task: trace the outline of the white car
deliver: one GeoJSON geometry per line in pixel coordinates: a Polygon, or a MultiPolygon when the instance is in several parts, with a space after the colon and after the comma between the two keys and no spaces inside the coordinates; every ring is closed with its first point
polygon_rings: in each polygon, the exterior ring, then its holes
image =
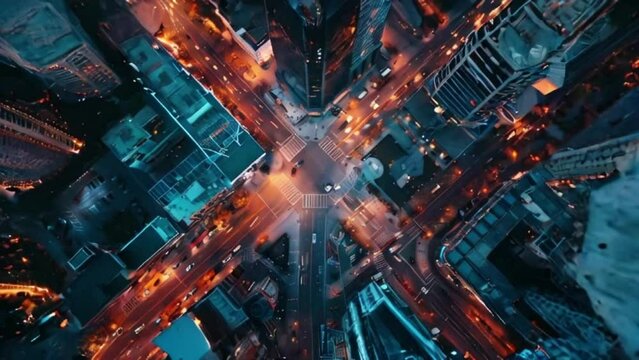
{"type": "Polygon", "coordinates": [[[194,267],[195,263],[194,262],[190,264],[189,264],[186,269],[186,272],[189,272],[194,267]]]}
{"type": "Polygon", "coordinates": [[[324,187],[325,192],[327,192],[327,193],[331,191],[332,189],[333,191],[333,185],[329,183],[330,184],[326,184],[324,187]]]}
{"type": "Polygon", "coordinates": [[[229,262],[232,258],[232,254],[229,254],[222,262],[222,264],[225,264],[229,262]]]}
{"type": "Polygon", "coordinates": [[[137,336],[145,327],[145,324],[141,324],[143,325],[138,326],[134,331],[134,332],[137,336]]]}
{"type": "Polygon", "coordinates": [[[237,245],[232,251],[233,254],[237,253],[241,248],[241,245],[237,245]]]}

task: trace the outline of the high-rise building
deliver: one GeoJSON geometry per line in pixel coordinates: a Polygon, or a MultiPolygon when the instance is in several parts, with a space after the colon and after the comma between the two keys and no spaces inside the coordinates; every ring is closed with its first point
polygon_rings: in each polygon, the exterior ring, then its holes
{"type": "Polygon", "coordinates": [[[432,340],[430,333],[397,294],[390,289],[387,284],[377,285],[374,281],[358,293],[356,298],[349,303],[342,321],[343,329],[348,339],[348,344],[349,359],[445,359],[446,357],[437,343],[432,340]]]}
{"type": "Polygon", "coordinates": [[[624,172],[633,167],[636,160],[639,154],[639,133],[633,133],[628,135],[610,140],[597,144],[577,149],[564,150],[554,154],[544,166],[550,171],[554,178],[560,179],[565,178],[581,178],[602,176],[604,177],[609,175],[616,171],[620,172],[624,172]]]}
{"type": "Polygon", "coordinates": [[[266,0],[269,33],[278,69],[278,75],[302,101],[309,110],[321,111],[346,88],[351,81],[359,76],[370,66],[381,45],[380,41],[386,18],[390,8],[390,0],[266,0]]]}
{"type": "Polygon", "coordinates": [[[78,153],[82,147],[83,143],[46,122],[38,119],[31,115],[11,105],[0,103],[0,185],[23,187],[28,187],[64,166],[70,155],[78,153]]]}
{"type": "MultiPolygon", "coordinates": [[[[600,184],[592,189],[587,207],[587,225],[582,244],[572,263],[571,272],[577,282],[587,293],[594,311],[618,337],[619,343],[629,357],[639,352],[639,345],[635,335],[639,328],[639,316],[632,310],[638,306],[639,283],[635,280],[639,267],[631,254],[635,253],[638,248],[637,242],[639,218],[639,202],[633,196],[639,189],[639,133],[635,128],[634,132],[592,145],[564,150],[554,154],[544,166],[556,179],[569,179],[572,183],[586,178],[600,184]]],[[[630,106],[636,103],[637,92],[629,94],[601,116],[604,120],[618,115],[624,101],[630,106]]],[[[605,122],[606,137],[615,135],[608,122],[605,122]]],[[[636,120],[636,116],[628,116],[629,123],[636,120]]]]}
{"type": "MultiPolygon", "coordinates": [[[[508,109],[521,94],[531,86],[545,96],[563,85],[565,62],[564,53],[584,31],[608,1],[597,0],[581,0],[566,2],[558,2],[550,0],[527,0],[515,1],[494,18],[469,36],[464,44],[450,60],[447,64],[428,79],[427,87],[432,97],[438,105],[442,107],[453,120],[461,123],[474,124],[490,111],[508,109]]],[[[499,111],[513,121],[522,115],[514,111],[499,111]]]]}
{"type": "Polygon", "coordinates": [[[90,97],[104,95],[119,85],[120,81],[116,74],[107,66],[94,48],[69,9],[62,0],[45,1],[41,0],[6,1],[0,8],[0,57],[11,64],[15,64],[39,78],[64,98],[77,100],[90,97]]]}

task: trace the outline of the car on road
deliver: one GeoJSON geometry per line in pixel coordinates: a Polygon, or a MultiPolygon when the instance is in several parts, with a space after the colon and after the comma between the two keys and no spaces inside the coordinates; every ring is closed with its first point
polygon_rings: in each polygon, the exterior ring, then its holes
{"type": "Polygon", "coordinates": [[[141,324],[143,325],[138,326],[134,331],[134,332],[137,336],[145,327],[145,324],[141,324]]]}
{"type": "Polygon", "coordinates": [[[328,193],[332,191],[334,187],[333,184],[329,183],[326,183],[324,186],[324,190],[327,194],[328,193]]]}
{"type": "Polygon", "coordinates": [[[116,337],[122,335],[124,331],[123,327],[118,327],[111,336],[116,337]]]}
{"type": "Polygon", "coordinates": [[[160,317],[158,318],[154,321],[154,324],[158,325],[161,324],[162,320],[162,318],[160,317]]]}
{"type": "Polygon", "coordinates": [[[137,335],[142,332],[143,329],[144,331],[144,327],[145,325],[143,324],[137,327],[132,331],[136,334],[134,335],[137,335]]]}
{"type": "Polygon", "coordinates": [[[242,245],[240,244],[241,245],[237,245],[232,251],[233,254],[236,254],[241,249],[242,245]]]}
{"type": "Polygon", "coordinates": [[[389,250],[390,254],[393,254],[402,247],[402,244],[400,243],[396,243],[396,244],[390,247],[389,250]]]}
{"type": "Polygon", "coordinates": [[[362,100],[368,93],[368,91],[366,90],[364,90],[358,94],[357,98],[358,100],[362,100]]]}
{"type": "Polygon", "coordinates": [[[195,294],[199,288],[195,287],[191,290],[184,296],[183,301],[185,301],[195,294]]]}
{"type": "Polygon", "coordinates": [[[229,254],[222,262],[222,264],[226,264],[231,260],[233,255],[231,254],[229,254]]]}
{"type": "Polygon", "coordinates": [[[186,272],[189,272],[194,267],[195,263],[193,262],[186,267],[186,272]]]}

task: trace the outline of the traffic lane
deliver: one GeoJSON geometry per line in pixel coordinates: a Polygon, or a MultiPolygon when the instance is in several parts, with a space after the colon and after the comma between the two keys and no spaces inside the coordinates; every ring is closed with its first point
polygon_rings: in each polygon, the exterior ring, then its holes
{"type": "Polygon", "coordinates": [[[422,321],[430,322],[429,327],[435,324],[453,335],[452,337],[447,337],[459,350],[468,351],[479,358],[486,359],[495,359],[497,354],[491,347],[482,347],[481,344],[486,342],[483,337],[479,338],[468,326],[467,320],[459,317],[457,312],[444,302],[432,295],[434,286],[423,281],[410,267],[406,262],[399,262],[389,257],[388,261],[392,274],[386,278],[394,289],[399,293],[407,304],[412,308],[415,313],[420,315],[422,321]],[[425,309],[432,311],[437,314],[444,321],[434,321],[434,319],[424,319],[425,309]],[[423,296],[419,293],[422,287],[429,289],[428,295],[423,296]],[[420,304],[417,303],[417,300],[421,296],[426,300],[420,304]]]}
{"type": "MultiPolygon", "coordinates": [[[[243,223],[229,231],[225,230],[217,232],[202,248],[190,257],[187,262],[195,264],[190,272],[185,272],[186,264],[181,264],[177,270],[184,272],[182,276],[177,274],[171,278],[147,297],[143,302],[126,315],[126,322],[120,326],[130,329],[134,329],[141,324],[154,320],[159,316],[158,309],[164,309],[177,298],[183,298],[175,294],[185,293],[189,291],[197,280],[216,263],[207,260],[214,256],[219,263],[239,243],[246,247],[250,247],[254,242],[260,232],[260,227],[254,225],[254,230],[250,230],[249,221],[253,222],[252,218],[244,217],[243,223]],[[218,246],[209,246],[214,243],[218,246]],[[222,237],[221,241],[215,241],[222,237]]],[[[267,212],[263,211],[267,205],[257,199],[254,203],[259,206],[252,206],[250,213],[265,213],[259,223],[264,224],[272,224],[275,218],[267,212]]],[[[128,342],[120,344],[124,338],[120,336],[107,348],[114,349],[127,346],[128,342]]],[[[188,256],[191,251],[190,243],[186,242],[180,253],[181,256],[188,256]]],[[[117,312],[118,307],[111,310],[117,312]]],[[[204,232],[201,236],[208,236],[204,232]]],[[[162,264],[166,266],[173,266],[169,264],[162,264]]],[[[116,354],[121,353],[116,350],[116,354]]],[[[108,359],[113,357],[104,357],[108,359]]]]}
{"type": "Polygon", "coordinates": [[[316,235],[316,244],[311,244],[314,248],[313,254],[315,266],[312,269],[313,285],[308,285],[314,288],[314,293],[312,300],[311,308],[313,312],[312,315],[314,325],[313,330],[313,359],[318,359],[320,355],[319,351],[321,342],[320,335],[320,325],[325,323],[326,307],[325,287],[326,279],[326,236],[327,232],[326,229],[327,223],[326,212],[323,210],[315,210],[314,231],[316,235]]]}
{"type": "Polygon", "coordinates": [[[234,80],[218,73],[214,68],[205,66],[202,62],[202,59],[193,60],[194,63],[200,68],[206,84],[211,89],[216,96],[229,98],[229,101],[233,103],[243,115],[235,118],[253,133],[260,133],[264,139],[268,139],[268,142],[272,148],[278,142],[282,142],[290,136],[290,132],[281,126],[277,125],[271,121],[269,115],[255,106],[250,106],[256,100],[250,93],[235,91],[230,87],[234,80]],[[231,92],[231,94],[226,93],[231,92]]]}
{"type": "Polygon", "coordinates": [[[182,27],[182,30],[193,40],[188,42],[191,48],[191,55],[198,54],[201,62],[215,64],[219,70],[215,70],[212,66],[203,66],[201,70],[209,69],[208,73],[216,77],[220,83],[218,86],[228,86],[231,82],[237,89],[241,90],[241,94],[234,94],[234,97],[241,96],[240,101],[236,101],[236,103],[248,117],[246,121],[254,121],[257,119],[263,119],[262,125],[268,129],[267,134],[271,134],[273,142],[279,141],[282,142],[292,134],[289,124],[279,118],[269,107],[264,101],[243,78],[243,75],[230,66],[213,50],[216,46],[212,38],[203,36],[208,33],[204,28],[193,21],[184,12],[177,12],[176,18],[182,27]],[[247,104],[257,104],[260,111],[251,114],[254,110],[247,104]],[[200,49],[195,48],[196,44],[200,49]],[[207,62],[206,57],[210,58],[207,62]]]}
{"type": "Polygon", "coordinates": [[[482,333],[484,337],[489,341],[492,347],[499,349],[505,354],[515,352],[515,347],[511,341],[514,340],[499,320],[494,317],[486,308],[477,304],[474,300],[475,295],[468,289],[461,285],[454,285],[452,280],[446,278],[440,270],[434,273],[437,278],[437,289],[440,293],[445,295],[448,302],[453,303],[460,309],[462,309],[466,322],[474,324],[474,329],[482,333]]]}
{"type": "MultiPolygon", "coordinates": [[[[424,83],[429,75],[448,61],[453,54],[448,55],[440,50],[450,47],[470,34],[475,28],[468,19],[473,16],[474,10],[468,16],[456,18],[444,28],[436,32],[434,38],[427,43],[424,49],[415,55],[407,65],[400,69],[395,71],[388,83],[376,91],[372,91],[359,101],[359,111],[351,110],[356,121],[350,125],[355,129],[361,129],[367,123],[375,112],[380,113],[386,111],[389,104],[394,101],[393,96],[398,93],[398,108],[404,97],[408,97],[424,83]],[[382,105],[377,109],[372,109],[369,102],[375,98],[382,105]],[[409,90],[403,90],[405,84],[409,85],[409,90]],[[419,81],[412,81],[420,76],[419,81]],[[436,56],[435,61],[430,61],[436,56]],[[458,34],[454,37],[449,35],[458,34]]],[[[332,125],[331,132],[337,136],[341,133],[344,138],[338,144],[345,147],[345,152],[350,153],[353,149],[347,149],[347,139],[351,136],[338,129],[341,120],[332,125]]],[[[490,11],[496,7],[493,1],[483,4],[479,11],[490,11]]],[[[355,134],[356,130],[350,133],[355,134]]]]}
{"type": "MultiPolygon", "coordinates": [[[[431,193],[427,192],[423,194],[422,200],[427,202],[427,206],[424,211],[413,218],[415,223],[419,226],[423,226],[436,220],[440,215],[435,213],[450,203],[459,199],[463,195],[460,190],[470,182],[483,173],[486,161],[501,153],[505,145],[499,141],[499,139],[490,138],[491,141],[482,141],[480,145],[486,145],[485,147],[481,146],[473,146],[477,149],[484,150],[480,153],[476,154],[471,150],[467,151],[462,157],[458,158],[453,165],[462,169],[462,174],[456,178],[452,184],[443,184],[442,189],[435,193],[433,198],[431,193]]],[[[441,172],[449,171],[453,171],[453,167],[451,166],[441,172]]]]}
{"type": "Polygon", "coordinates": [[[313,253],[312,238],[314,220],[312,211],[303,209],[300,218],[300,231],[299,242],[300,256],[307,260],[305,266],[300,270],[299,287],[300,333],[299,335],[300,355],[304,358],[312,357],[314,341],[314,329],[313,318],[311,309],[312,305],[313,290],[310,284],[312,278],[311,273],[315,265],[316,258],[313,253]]]}
{"type": "MultiPolygon", "coordinates": [[[[178,301],[184,303],[179,307],[186,308],[190,308],[209,290],[199,289],[195,295],[189,299],[191,301],[184,300],[186,295],[196,284],[201,286],[202,284],[197,282],[203,277],[194,266],[194,270],[190,272],[180,281],[181,287],[175,290],[171,288],[170,293],[166,296],[165,301],[155,305],[152,309],[142,309],[140,314],[136,317],[139,321],[137,326],[146,325],[138,335],[133,332],[128,332],[129,338],[129,343],[134,343],[134,346],[127,346],[122,349],[117,358],[124,357],[134,359],[146,357],[149,348],[154,348],[152,341],[163,329],[165,323],[163,319],[161,327],[153,322],[160,317],[161,310],[177,303],[178,301]]],[[[228,263],[226,268],[220,274],[216,275],[214,281],[210,283],[211,289],[218,285],[231,273],[233,268],[241,262],[241,259],[235,259],[228,263]]],[[[207,271],[213,267],[213,262],[200,266],[207,271]]],[[[218,259],[222,259],[224,255],[222,252],[214,255],[218,259]]]]}
{"type": "Polygon", "coordinates": [[[468,341],[472,349],[470,352],[474,354],[479,352],[491,356],[493,359],[497,355],[503,358],[508,356],[513,353],[515,349],[509,343],[506,337],[499,337],[497,333],[487,330],[482,323],[473,319],[472,311],[472,306],[463,298],[450,296],[450,290],[441,281],[437,281],[435,285],[431,290],[429,299],[434,307],[439,309],[438,313],[445,314],[448,318],[447,322],[451,322],[451,325],[458,327],[462,330],[464,334],[469,334],[468,341]]]}
{"type": "MultiPolygon", "coordinates": [[[[176,275],[177,283],[173,283],[171,287],[166,287],[163,289],[169,289],[164,294],[161,299],[151,306],[139,307],[133,312],[129,314],[129,318],[135,319],[134,325],[129,326],[129,330],[134,329],[144,324],[144,328],[140,334],[136,334],[132,331],[128,331],[120,337],[122,345],[112,344],[109,348],[119,356],[127,352],[131,347],[127,345],[135,341],[134,351],[140,349],[139,345],[150,344],[151,340],[162,330],[159,326],[154,324],[154,320],[159,318],[165,309],[179,301],[185,297],[186,293],[198,285],[202,285],[200,281],[205,273],[213,267],[216,262],[207,262],[206,259],[210,256],[205,256],[200,262],[200,266],[194,266],[190,272],[183,274],[183,277],[176,275]]],[[[241,260],[241,258],[236,258],[227,264],[221,275],[217,275],[213,282],[210,283],[211,289],[218,285],[232,270],[241,260]]],[[[231,249],[229,248],[222,251],[218,251],[210,257],[215,258],[218,262],[222,260],[231,249]]],[[[256,234],[248,234],[240,243],[248,247],[252,242],[256,234]]],[[[197,295],[192,298],[191,304],[180,304],[185,307],[190,307],[201,297],[197,295]]],[[[198,293],[203,294],[209,290],[199,288],[198,293]]],[[[110,353],[106,353],[103,357],[107,359],[111,358],[110,353]]],[[[136,358],[136,352],[130,354],[131,358],[136,358]]],[[[142,350],[141,354],[146,353],[142,350]]]]}
{"type": "Polygon", "coordinates": [[[325,313],[325,299],[324,290],[325,278],[326,238],[327,214],[325,209],[303,209],[300,226],[300,253],[308,257],[308,265],[299,280],[304,282],[300,286],[299,296],[300,306],[300,313],[308,320],[300,323],[302,335],[300,339],[301,357],[306,358],[319,358],[320,326],[324,321],[325,313]]]}

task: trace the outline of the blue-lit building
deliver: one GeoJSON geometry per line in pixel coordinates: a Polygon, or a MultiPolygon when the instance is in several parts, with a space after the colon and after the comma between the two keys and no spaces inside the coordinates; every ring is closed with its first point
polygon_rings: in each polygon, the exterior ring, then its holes
{"type": "Polygon", "coordinates": [[[278,70],[278,78],[289,86],[295,95],[299,97],[308,110],[321,111],[347,87],[351,81],[364,73],[371,65],[381,45],[380,41],[384,26],[390,7],[390,0],[266,0],[267,16],[269,23],[269,33],[278,70]]]}
{"type": "Polygon", "coordinates": [[[208,89],[204,87],[148,35],[142,34],[120,41],[118,46],[138,74],[139,78],[148,94],[150,106],[124,119],[109,132],[103,139],[121,161],[149,176],[149,193],[175,221],[188,224],[193,216],[214,198],[230,189],[264,154],[263,149],[215,97],[208,89]]]}
{"type": "Polygon", "coordinates": [[[153,343],[165,352],[171,359],[192,360],[216,360],[220,359],[212,350],[210,341],[205,333],[196,317],[191,313],[187,313],[177,319],[166,329],[153,339],[153,343]]]}
{"type": "Polygon", "coordinates": [[[347,309],[342,321],[342,327],[348,339],[348,358],[364,360],[373,359],[446,359],[445,355],[436,342],[432,339],[429,331],[412,312],[404,302],[385,284],[378,285],[374,281],[358,293],[356,297],[348,304],[347,309]]]}

